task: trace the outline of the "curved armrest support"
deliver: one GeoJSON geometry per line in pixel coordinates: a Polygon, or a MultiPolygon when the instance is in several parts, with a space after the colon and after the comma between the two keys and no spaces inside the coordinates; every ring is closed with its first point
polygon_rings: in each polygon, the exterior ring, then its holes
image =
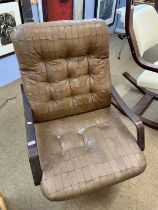
{"type": "Polygon", "coordinates": [[[145,143],[144,130],[144,126],[142,122],[127,105],[120,96],[117,92],[113,86],[112,87],[112,104],[118,109],[122,112],[128,117],[132,120],[135,125],[137,130],[137,143],[141,150],[144,151],[145,147],[145,143]]]}
{"type": "Polygon", "coordinates": [[[39,158],[38,154],[37,145],[36,139],[34,126],[33,119],[32,110],[27,98],[24,91],[23,85],[21,83],[21,89],[23,100],[24,110],[25,122],[26,132],[27,142],[28,152],[29,160],[31,168],[34,181],[34,182],[36,186],[39,185],[42,177],[42,172],[39,158]]]}
{"type": "Polygon", "coordinates": [[[139,61],[138,65],[144,69],[146,69],[150,71],[152,71],[158,73],[158,66],[154,64],[148,62],[141,57],[138,57],[138,63],[139,61]]]}

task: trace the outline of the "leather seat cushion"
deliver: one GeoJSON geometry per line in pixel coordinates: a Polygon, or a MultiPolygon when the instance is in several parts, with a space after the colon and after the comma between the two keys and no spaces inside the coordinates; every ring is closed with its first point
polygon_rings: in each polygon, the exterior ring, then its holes
{"type": "Polygon", "coordinates": [[[135,176],[143,172],[146,166],[145,158],[136,143],[135,137],[131,134],[123,123],[110,108],[106,108],[86,113],[52,121],[37,123],[35,125],[38,149],[43,175],[41,183],[41,188],[46,197],[51,200],[63,200],[68,199],[86,192],[92,191],[102,186],[108,186],[125,180],[135,176]]]}

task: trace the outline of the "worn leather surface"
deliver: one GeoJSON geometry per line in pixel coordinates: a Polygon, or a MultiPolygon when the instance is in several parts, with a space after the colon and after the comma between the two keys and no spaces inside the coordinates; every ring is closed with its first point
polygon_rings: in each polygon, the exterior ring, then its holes
{"type": "Polygon", "coordinates": [[[139,174],[145,169],[146,165],[144,156],[137,145],[136,140],[130,133],[125,126],[111,111],[111,83],[109,67],[109,44],[107,28],[104,21],[96,20],[91,21],[67,21],[44,23],[37,24],[31,23],[18,27],[16,31],[12,34],[12,38],[19,64],[25,91],[31,105],[36,122],[35,127],[38,151],[43,174],[41,182],[41,188],[46,197],[51,200],[63,200],[106,186],[118,183],[139,174]]]}
{"type": "Polygon", "coordinates": [[[111,112],[111,108],[106,108],[74,116],[56,120],[34,124],[36,132],[41,165],[43,170],[43,175],[41,183],[41,188],[46,197],[51,200],[65,200],[84,193],[95,190],[101,187],[104,187],[115,184],[135,176],[143,172],[146,166],[145,158],[138,146],[135,139],[115,113],[111,112]]]}
{"type": "Polygon", "coordinates": [[[38,23],[30,23],[19,26],[12,35],[12,39],[16,54],[19,62],[22,79],[25,91],[31,105],[36,122],[55,119],[74,114],[77,114],[110,106],[111,81],[109,67],[109,39],[105,22],[100,20],[94,20],[92,21],[61,21],[36,24],[38,23]]]}

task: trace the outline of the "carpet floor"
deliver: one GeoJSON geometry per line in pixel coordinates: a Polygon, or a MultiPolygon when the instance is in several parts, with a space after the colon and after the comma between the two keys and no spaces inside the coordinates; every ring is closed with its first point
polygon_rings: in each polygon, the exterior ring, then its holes
{"type": "MultiPolygon", "coordinates": [[[[145,154],[148,165],[144,173],[137,177],[109,188],[103,189],[71,200],[59,202],[51,202],[46,199],[41,192],[39,187],[34,186],[30,168],[28,160],[25,137],[25,132],[22,101],[19,84],[20,84],[20,79],[6,86],[0,88],[0,191],[5,195],[7,204],[8,210],[97,210],[158,210],[158,131],[145,127],[146,147],[145,154]],[[12,99],[5,102],[7,99],[12,99]]],[[[121,40],[118,39],[116,35],[111,35],[110,40],[110,55],[111,71],[113,84],[124,99],[131,108],[142,95],[121,75],[125,71],[129,71],[135,78],[143,71],[134,62],[131,56],[127,40],[120,60],[117,59],[119,49],[121,45],[121,40]]],[[[157,121],[158,121],[157,107],[157,101],[150,106],[145,115],[157,121]]],[[[125,123],[133,134],[136,134],[134,125],[125,117],[118,113],[125,123]]],[[[147,59],[154,61],[154,57],[150,51],[145,55],[147,59]]]]}

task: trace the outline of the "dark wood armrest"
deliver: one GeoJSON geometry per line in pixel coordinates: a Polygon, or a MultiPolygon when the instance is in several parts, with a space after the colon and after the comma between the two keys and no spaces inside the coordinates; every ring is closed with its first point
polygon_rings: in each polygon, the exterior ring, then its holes
{"type": "Polygon", "coordinates": [[[31,168],[34,181],[34,182],[36,186],[39,185],[42,177],[42,172],[39,158],[38,154],[36,138],[34,126],[32,111],[31,107],[25,94],[24,89],[22,83],[21,85],[21,89],[23,100],[24,110],[25,122],[26,132],[27,142],[28,152],[29,160],[31,168]]]}
{"type": "Polygon", "coordinates": [[[138,116],[134,114],[134,113],[127,105],[119,95],[114,87],[112,85],[112,104],[123,113],[132,120],[135,125],[137,130],[137,143],[141,150],[144,151],[145,147],[145,141],[144,130],[144,126],[142,122],[138,117],[138,116]]]}

